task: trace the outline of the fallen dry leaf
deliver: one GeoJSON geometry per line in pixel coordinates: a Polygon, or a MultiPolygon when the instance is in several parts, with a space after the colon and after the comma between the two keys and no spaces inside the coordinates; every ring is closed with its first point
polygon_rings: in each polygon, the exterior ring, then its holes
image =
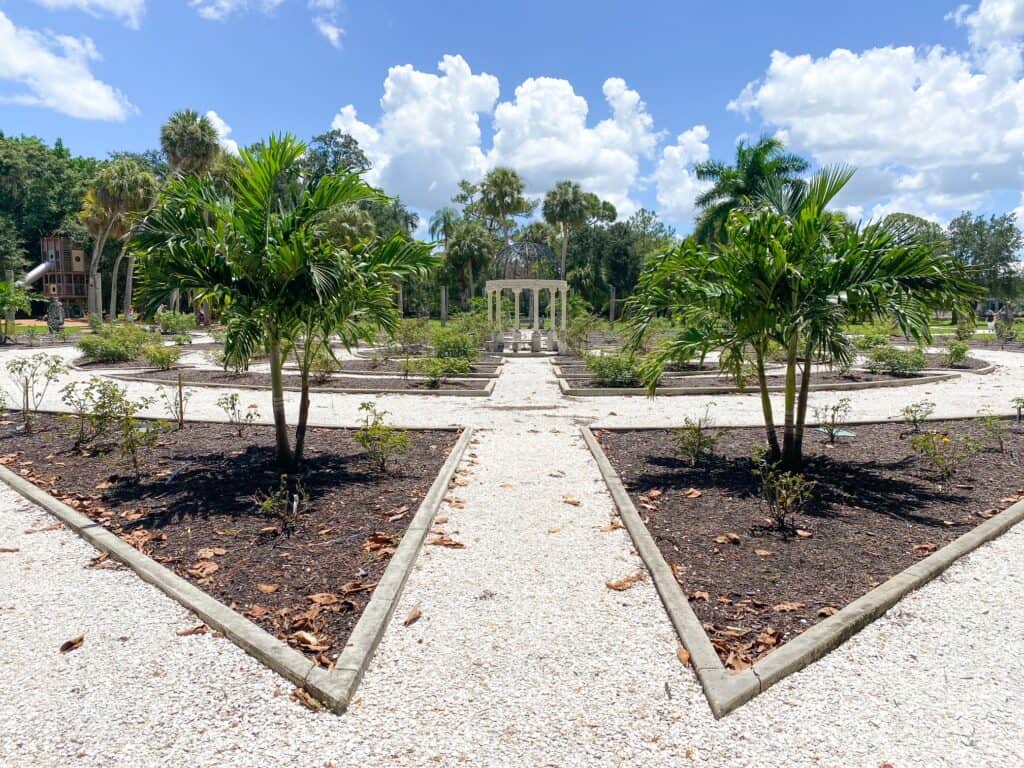
{"type": "Polygon", "coordinates": [[[710,596],[708,592],[704,591],[696,591],[691,594],[691,599],[706,602],[710,602],[710,596]]]}
{"type": "Polygon", "coordinates": [[[339,590],[341,593],[346,595],[373,589],[376,585],[376,582],[371,583],[355,582],[349,582],[342,585],[339,590]]]}
{"type": "Polygon", "coordinates": [[[823,606],[817,613],[818,616],[823,617],[828,617],[833,615],[837,613],[838,609],[832,606],[823,606]]]}
{"type": "Polygon", "coordinates": [[[413,607],[403,623],[406,627],[410,626],[416,622],[422,615],[421,610],[417,607],[413,607]]]}
{"type": "Polygon", "coordinates": [[[683,494],[685,498],[690,499],[694,499],[698,498],[702,496],[702,491],[692,487],[687,490],[683,494]]]}
{"type": "Polygon", "coordinates": [[[773,611],[782,613],[793,612],[805,607],[803,603],[792,601],[788,601],[771,606],[773,611]]]}
{"type": "Polygon", "coordinates": [[[466,548],[464,544],[446,535],[439,535],[434,538],[426,541],[426,545],[441,546],[456,549],[461,549],[466,548]]]}
{"type": "Polygon", "coordinates": [[[0,553],[15,553],[20,551],[20,549],[16,547],[10,548],[12,547],[0,547],[0,553]]]}
{"type": "Polygon", "coordinates": [[[811,531],[803,529],[797,529],[796,532],[797,536],[803,538],[808,538],[814,535],[811,531]]]}
{"type": "Polygon", "coordinates": [[[551,527],[553,528],[549,528],[547,532],[550,534],[555,534],[559,532],[560,532],[561,528],[557,527],[551,527]]]}
{"type": "Polygon", "coordinates": [[[219,566],[211,560],[201,560],[187,570],[188,573],[196,577],[202,579],[207,578],[220,569],[219,566]]]}
{"type": "Polygon", "coordinates": [[[254,605],[244,614],[253,619],[259,619],[269,614],[269,611],[261,606],[257,605],[254,605]]]}
{"type": "Polygon", "coordinates": [[[448,518],[443,516],[441,517],[437,517],[434,522],[438,525],[443,525],[447,523],[448,522],[448,518]]]}
{"type": "Polygon", "coordinates": [[[81,647],[84,642],[84,635],[80,635],[63,643],[60,647],[59,650],[62,654],[71,652],[81,647]]]}
{"type": "Polygon", "coordinates": [[[307,650],[316,652],[329,650],[330,645],[323,642],[315,635],[305,630],[300,630],[293,633],[289,638],[297,645],[307,650]]]}
{"type": "Polygon", "coordinates": [[[275,593],[278,589],[277,585],[268,584],[264,583],[259,583],[257,587],[259,591],[265,594],[271,594],[275,593]]]}
{"type": "Polygon", "coordinates": [[[309,600],[318,605],[331,605],[337,603],[340,599],[338,595],[331,593],[318,593],[307,596],[309,600]]]}
{"type": "Polygon", "coordinates": [[[197,559],[204,560],[211,560],[216,556],[222,556],[227,554],[227,550],[221,547],[200,548],[197,553],[197,559]]]}
{"type": "Polygon", "coordinates": [[[928,554],[935,551],[937,549],[937,545],[933,543],[929,542],[924,542],[913,547],[913,551],[917,554],[928,554]]]}
{"type": "Polygon", "coordinates": [[[182,637],[198,635],[207,633],[208,628],[204,623],[196,626],[177,631],[175,635],[182,637]]]}
{"type": "Polygon", "coordinates": [[[681,663],[685,666],[690,666],[690,653],[685,647],[681,646],[677,650],[677,657],[681,663]]]}
{"type": "Polygon", "coordinates": [[[301,688],[295,688],[291,694],[291,699],[300,703],[308,709],[312,711],[318,711],[322,705],[313,698],[308,692],[301,688]]]}
{"type": "Polygon", "coordinates": [[[563,494],[563,503],[573,506],[580,506],[581,502],[570,494],[563,494]]]}
{"type": "Polygon", "coordinates": [[[774,553],[770,550],[762,549],[755,549],[755,554],[760,557],[767,557],[772,555],[774,553]]]}
{"type": "Polygon", "coordinates": [[[727,544],[740,545],[741,539],[739,535],[733,532],[730,532],[716,537],[714,542],[722,544],[727,544]]]}
{"type": "Polygon", "coordinates": [[[606,588],[616,591],[624,591],[629,589],[638,583],[646,581],[646,574],[642,571],[637,572],[616,581],[606,582],[606,588]]]}
{"type": "Polygon", "coordinates": [[[641,497],[649,501],[653,501],[659,498],[663,495],[663,491],[655,489],[649,491],[641,497]]]}
{"type": "Polygon", "coordinates": [[[390,534],[383,532],[376,532],[369,536],[362,546],[363,550],[369,552],[379,552],[387,554],[394,554],[395,550],[395,538],[390,534]]]}

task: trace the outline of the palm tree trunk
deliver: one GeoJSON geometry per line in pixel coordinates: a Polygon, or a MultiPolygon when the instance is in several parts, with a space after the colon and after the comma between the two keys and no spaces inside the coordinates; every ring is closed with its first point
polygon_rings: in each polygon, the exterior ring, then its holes
{"type": "Polygon", "coordinates": [[[763,415],[766,431],[766,436],[769,449],[769,460],[773,462],[778,461],[780,454],[780,450],[775,425],[770,393],[768,392],[763,351],[755,348],[756,365],[763,415]]]}
{"type": "Polygon", "coordinates": [[[797,466],[802,466],[803,462],[802,446],[804,437],[812,363],[811,357],[812,351],[810,343],[805,346],[804,359],[804,364],[802,369],[800,387],[797,405],[796,422],[796,430],[794,446],[794,453],[797,466]]]}
{"type": "Polygon", "coordinates": [[[90,260],[88,284],[87,307],[89,313],[102,312],[101,293],[100,287],[99,264],[105,244],[114,221],[112,217],[102,232],[97,238],[94,247],[92,256],[90,260]]]}
{"type": "Polygon", "coordinates": [[[796,370],[798,347],[798,335],[794,333],[788,343],[785,386],[785,414],[782,456],[783,465],[787,469],[798,469],[798,462],[794,452],[796,448],[795,443],[796,434],[795,427],[795,416],[797,393],[796,370]]]}
{"type": "Polygon", "coordinates": [[[274,338],[270,343],[269,347],[272,399],[272,408],[275,430],[277,462],[282,468],[291,469],[293,461],[289,440],[284,402],[283,375],[283,361],[280,343],[280,339],[274,338]]]}
{"type": "Polygon", "coordinates": [[[303,459],[304,447],[310,405],[309,384],[309,369],[305,367],[301,375],[301,388],[299,412],[296,430],[295,447],[292,459],[292,469],[298,468],[303,459]]]}
{"type": "Polygon", "coordinates": [[[126,269],[125,290],[123,309],[124,317],[128,317],[130,308],[133,304],[133,283],[135,264],[135,257],[133,254],[128,256],[128,261],[126,269]]]}
{"type": "Polygon", "coordinates": [[[120,265],[128,246],[128,240],[126,239],[116,258],[112,271],[110,296],[109,301],[109,317],[111,321],[115,320],[117,315],[117,282],[120,265]]]}

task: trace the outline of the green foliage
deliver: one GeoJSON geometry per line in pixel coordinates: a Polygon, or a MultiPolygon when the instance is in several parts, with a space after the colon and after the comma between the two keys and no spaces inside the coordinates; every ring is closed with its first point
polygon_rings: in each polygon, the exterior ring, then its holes
{"type": "Polygon", "coordinates": [[[188,344],[192,344],[192,336],[185,334],[178,334],[174,335],[172,339],[175,344],[182,346],[188,344]]]}
{"type": "Polygon", "coordinates": [[[366,413],[363,424],[356,432],[355,439],[367,453],[373,467],[380,473],[385,473],[390,460],[408,451],[411,443],[408,434],[385,423],[386,412],[377,410],[373,402],[365,402],[360,405],[360,410],[366,413]]]}
{"type": "Polygon", "coordinates": [[[166,346],[162,344],[151,344],[142,348],[141,353],[142,357],[148,365],[163,370],[170,370],[179,359],[182,353],[181,347],[175,346],[166,346]]]}
{"type": "Polygon", "coordinates": [[[812,499],[816,483],[805,478],[802,474],[784,470],[779,462],[771,460],[764,448],[758,447],[753,458],[753,474],[760,482],[760,490],[759,503],[771,521],[773,529],[786,536],[794,535],[796,531],[794,516],[803,510],[812,499]]]}
{"type": "Polygon", "coordinates": [[[684,425],[674,430],[677,447],[676,455],[687,459],[692,467],[696,468],[703,462],[705,458],[713,454],[716,443],[722,434],[722,430],[714,430],[714,421],[710,415],[710,403],[705,409],[704,414],[695,419],[688,416],[684,418],[684,425]]]}
{"type": "Polygon", "coordinates": [[[282,532],[289,535],[293,532],[300,511],[306,499],[306,494],[299,479],[286,473],[279,476],[277,488],[268,493],[260,491],[253,495],[252,500],[259,512],[264,515],[281,523],[282,532]]]}
{"type": "Polygon", "coordinates": [[[44,336],[49,334],[48,328],[41,326],[28,326],[21,329],[20,334],[25,340],[29,347],[35,347],[40,343],[44,336]]]}
{"type": "Polygon", "coordinates": [[[916,375],[924,368],[927,362],[924,352],[920,349],[905,350],[894,347],[883,347],[873,350],[868,356],[866,366],[873,374],[887,374],[900,377],[908,377],[916,375]]]}
{"type": "Polygon", "coordinates": [[[86,382],[73,382],[64,386],[61,391],[62,402],[69,408],[75,424],[75,439],[74,448],[79,449],[108,435],[117,421],[118,415],[123,409],[125,390],[109,379],[92,377],[86,382]]]}
{"type": "Polygon", "coordinates": [[[814,408],[814,417],[821,429],[826,435],[830,444],[835,443],[839,433],[846,424],[851,408],[850,398],[844,396],[836,403],[829,406],[818,407],[814,408]]]}
{"type": "Polygon", "coordinates": [[[183,375],[179,372],[176,386],[160,386],[159,391],[160,400],[172,421],[178,430],[184,429],[186,407],[193,394],[192,390],[187,390],[183,384],[183,375]]]}
{"type": "Polygon", "coordinates": [[[157,312],[154,319],[161,333],[167,335],[185,335],[196,329],[196,317],[194,313],[181,313],[164,310],[157,312]]]}
{"type": "Polygon", "coordinates": [[[229,424],[235,428],[239,437],[244,436],[245,429],[250,429],[258,420],[260,416],[257,404],[251,402],[243,412],[239,404],[239,395],[235,393],[229,393],[218,398],[216,404],[225,414],[229,424]]]}
{"type": "Polygon", "coordinates": [[[136,483],[141,479],[140,462],[145,453],[152,450],[160,439],[160,430],[167,426],[163,421],[141,422],[137,416],[138,411],[153,404],[153,398],[141,398],[137,401],[130,400],[122,389],[117,408],[115,424],[118,430],[118,450],[123,461],[131,467],[136,483]]]}
{"type": "Polygon", "coordinates": [[[877,349],[890,346],[890,333],[884,329],[863,334],[856,338],[855,342],[855,346],[858,351],[867,352],[877,349]]]}
{"type": "Polygon", "coordinates": [[[434,350],[434,356],[438,358],[458,358],[466,360],[476,360],[478,347],[471,335],[455,327],[445,327],[437,330],[432,334],[431,343],[434,350]]]}
{"type": "Polygon", "coordinates": [[[132,324],[123,325],[105,325],[95,334],[82,336],[76,344],[87,359],[100,362],[122,362],[138,359],[145,348],[162,343],[158,335],[148,333],[140,327],[132,324]]]}
{"type": "Polygon", "coordinates": [[[632,354],[602,354],[600,355],[587,355],[585,359],[586,365],[599,385],[607,387],[630,387],[637,386],[641,379],[639,362],[632,354]]]}
{"type": "Polygon", "coordinates": [[[1024,396],[1019,397],[1014,397],[1010,404],[1016,409],[1017,419],[1017,423],[1024,421],[1024,396]]]}
{"type": "Polygon", "coordinates": [[[978,423],[980,428],[988,443],[989,448],[1000,453],[1005,453],[1005,440],[1008,430],[1008,426],[1001,417],[997,415],[987,407],[978,413],[978,423]]]}
{"type": "MultiPolygon", "coordinates": [[[[11,283],[0,281],[0,316],[3,320],[4,326],[4,335],[0,342],[5,342],[10,335],[10,330],[8,318],[8,313],[25,312],[30,311],[31,305],[30,295],[24,289],[17,287],[11,283]]],[[[0,141],[4,140],[0,136],[0,141]]]]}
{"type": "Polygon", "coordinates": [[[967,360],[970,350],[970,346],[966,341],[952,341],[948,344],[947,351],[943,357],[945,365],[952,367],[958,367],[963,365],[967,360]]]}
{"type": "Polygon", "coordinates": [[[1012,318],[1007,318],[1001,311],[995,320],[995,335],[1000,344],[1005,344],[1017,340],[1017,335],[1012,318]]]}
{"type": "Polygon", "coordinates": [[[904,407],[901,412],[905,421],[912,426],[914,433],[920,432],[921,425],[928,420],[935,411],[935,403],[926,400],[922,400],[904,407]]]}
{"type": "MultiPolygon", "coordinates": [[[[570,317],[567,328],[563,334],[561,340],[568,349],[578,355],[585,356],[590,354],[590,335],[599,325],[599,320],[589,313],[570,317]]],[[[570,301],[570,309],[573,302],[570,301]]]]}
{"type": "Polygon", "coordinates": [[[402,370],[406,375],[413,374],[423,375],[427,380],[428,388],[437,389],[443,384],[447,377],[465,375],[471,372],[471,362],[463,358],[420,358],[405,361],[402,365],[402,370]]]}
{"type": "Polygon", "coordinates": [[[971,459],[979,450],[979,444],[972,438],[935,430],[927,430],[911,437],[912,452],[925,459],[940,479],[947,479],[954,475],[962,465],[971,459]]]}
{"type": "Polygon", "coordinates": [[[20,392],[22,400],[22,413],[26,432],[32,432],[32,414],[38,411],[41,404],[50,385],[66,372],[67,368],[62,358],[56,355],[47,355],[43,353],[38,353],[31,356],[19,357],[8,361],[6,365],[8,376],[20,392]]]}
{"type": "Polygon", "coordinates": [[[958,261],[970,267],[972,276],[984,286],[989,296],[999,298],[1010,298],[1020,289],[1021,279],[1016,269],[1018,254],[1024,245],[1024,237],[1018,227],[1013,212],[987,218],[975,216],[968,212],[963,212],[949,223],[947,229],[950,251],[958,261]]]}
{"type": "Polygon", "coordinates": [[[425,318],[408,318],[400,321],[394,335],[394,340],[402,354],[407,356],[421,354],[430,343],[431,333],[429,320],[425,318]]]}
{"type": "Polygon", "coordinates": [[[976,329],[975,320],[973,312],[963,312],[958,316],[958,320],[955,331],[955,336],[958,341],[968,342],[976,337],[976,329]]]}

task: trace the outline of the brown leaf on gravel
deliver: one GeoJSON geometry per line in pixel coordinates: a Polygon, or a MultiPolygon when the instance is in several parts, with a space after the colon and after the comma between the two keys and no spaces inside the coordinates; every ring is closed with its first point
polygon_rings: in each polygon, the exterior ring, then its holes
{"type": "Polygon", "coordinates": [[[313,698],[308,692],[301,688],[297,688],[292,691],[290,698],[295,701],[301,704],[311,711],[319,711],[323,706],[313,698]]]}
{"type": "Polygon", "coordinates": [[[832,606],[825,606],[818,610],[817,615],[821,617],[828,617],[834,615],[838,612],[838,609],[832,606]]]}
{"type": "Polygon", "coordinates": [[[606,582],[606,588],[616,591],[626,591],[638,583],[646,581],[646,574],[642,571],[637,572],[616,581],[606,582]]]}
{"type": "Polygon", "coordinates": [[[422,615],[421,610],[417,607],[413,607],[403,623],[406,627],[410,626],[416,622],[422,615]]]}
{"type": "Polygon", "coordinates": [[[611,532],[620,529],[624,527],[622,523],[620,518],[616,516],[617,517],[612,517],[609,523],[600,529],[603,532],[611,532]]]}
{"type": "Polygon", "coordinates": [[[448,518],[443,516],[441,517],[437,517],[434,522],[435,524],[439,525],[443,525],[447,523],[448,522],[448,518]]]}
{"type": "Polygon", "coordinates": [[[426,541],[426,545],[442,546],[455,549],[461,549],[466,548],[464,544],[446,535],[439,535],[432,539],[426,541]]]}
{"type": "Polygon", "coordinates": [[[688,650],[685,647],[681,646],[677,649],[677,657],[681,663],[685,666],[689,666],[691,658],[688,650]]]}
{"type": "Polygon", "coordinates": [[[204,579],[209,577],[219,569],[219,566],[211,560],[201,560],[186,571],[198,579],[204,579]]]}
{"type": "Polygon", "coordinates": [[[783,613],[794,612],[804,607],[803,603],[792,601],[782,602],[771,607],[773,611],[783,613]]]}
{"type": "Polygon", "coordinates": [[[741,539],[739,535],[733,532],[728,532],[728,533],[720,535],[715,538],[715,542],[721,544],[727,544],[740,545],[741,539]]]}
{"type": "Polygon", "coordinates": [[[52,525],[37,529],[26,530],[24,534],[33,534],[41,532],[46,532],[53,531],[57,530],[61,528],[63,524],[61,522],[57,522],[52,525]]]}
{"type": "Polygon", "coordinates": [[[65,654],[80,648],[84,642],[84,635],[80,635],[63,643],[59,649],[60,653],[65,654]]]}
{"type": "Polygon", "coordinates": [[[182,637],[206,634],[209,628],[204,624],[201,624],[196,626],[177,631],[175,635],[182,637]]]}
{"type": "Polygon", "coordinates": [[[264,583],[257,584],[257,589],[261,592],[265,594],[271,594],[275,593],[278,589],[277,585],[268,584],[264,583]]]}
{"type": "Polygon", "coordinates": [[[563,503],[573,506],[580,506],[581,502],[570,494],[563,494],[563,503]]]}
{"type": "Polygon", "coordinates": [[[16,547],[11,548],[9,547],[0,547],[0,553],[16,553],[20,551],[20,549],[16,547]]]}

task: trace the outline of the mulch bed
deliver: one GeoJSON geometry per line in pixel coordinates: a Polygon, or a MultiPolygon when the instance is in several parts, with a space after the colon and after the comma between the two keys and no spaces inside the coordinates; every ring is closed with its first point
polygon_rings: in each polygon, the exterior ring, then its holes
{"type": "MultiPolygon", "coordinates": [[[[659,388],[712,388],[732,389],[737,386],[734,378],[730,375],[701,377],[664,375],[660,381],[659,388]]],[[[819,372],[812,374],[811,384],[880,382],[901,379],[912,379],[918,377],[898,377],[886,374],[875,374],[865,371],[852,370],[846,373],[836,372],[819,372]]],[[[606,388],[616,386],[605,383],[598,383],[593,377],[588,378],[568,378],[567,382],[572,388],[606,388]]],[[[769,386],[782,387],[785,383],[785,375],[768,375],[766,380],[769,386]]],[[[751,380],[746,383],[745,390],[758,391],[757,380],[751,380]]],[[[630,384],[621,386],[627,388],[641,387],[641,384],[630,384]]]]}
{"type": "Polygon", "coordinates": [[[721,657],[728,667],[742,670],[767,653],[1018,500],[1024,499],[1024,429],[1007,421],[1006,451],[1000,454],[975,421],[933,422],[926,428],[946,431],[956,439],[969,435],[986,446],[947,480],[939,480],[926,461],[912,453],[907,425],[891,423],[851,426],[855,438],[842,438],[833,446],[816,430],[805,437],[806,477],[817,484],[809,509],[793,518],[800,535],[788,536],[765,529],[767,513],[760,503],[760,485],[751,472],[753,446],[764,442],[764,430],[744,428],[722,432],[713,455],[699,469],[676,457],[677,445],[672,430],[598,432],[598,438],[721,657]]]}
{"type": "MultiPolygon", "coordinates": [[[[485,379],[446,380],[440,387],[432,390],[425,380],[406,379],[399,377],[379,377],[360,376],[348,378],[331,378],[322,383],[311,378],[311,391],[373,390],[378,391],[422,391],[485,390],[489,382],[485,379]]],[[[244,385],[270,389],[270,374],[265,372],[234,372],[206,369],[191,369],[184,372],[183,380],[186,385],[220,384],[234,386],[244,385]]],[[[146,371],[132,377],[158,382],[178,382],[178,371],[146,371]]],[[[284,377],[284,386],[299,388],[300,376],[286,373],[284,377]]]]}
{"type": "Polygon", "coordinates": [[[933,369],[972,370],[977,370],[988,367],[990,363],[980,359],[972,357],[968,357],[958,364],[952,365],[947,365],[944,355],[939,354],[930,353],[926,354],[927,364],[926,368],[933,369]]]}
{"type": "MultiPolygon", "coordinates": [[[[139,484],[130,479],[115,453],[73,452],[68,434],[74,428],[52,415],[40,415],[38,428],[31,436],[18,431],[19,421],[0,424],[0,462],[102,524],[145,553],[327,667],[338,657],[406,528],[459,435],[446,431],[409,431],[410,450],[394,460],[387,475],[374,472],[350,430],[319,428],[309,430],[302,487],[307,499],[293,523],[260,511],[253,496],[276,491],[279,477],[274,464],[272,426],[257,426],[239,437],[236,430],[224,424],[188,424],[183,431],[165,431],[157,448],[144,458],[139,484]]],[[[112,566],[102,554],[93,561],[99,568],[112,566]]]]}
{"type": "MultiPolygon", "coordinates": [[[[387,360],[377,361],[366,359],[349,359],[341,361],[340,373],[358,372],[373,372],[403,374],[402,368],[405,358],[392,358],[387,360]]],[[[493,375],[497,369],[497,363],[492,362],[485,364],[475,363],[471,364],[470,369],[472,373],[493,375]]],[[[409,360],[424,359],[414,357],[409,360]]]]}

